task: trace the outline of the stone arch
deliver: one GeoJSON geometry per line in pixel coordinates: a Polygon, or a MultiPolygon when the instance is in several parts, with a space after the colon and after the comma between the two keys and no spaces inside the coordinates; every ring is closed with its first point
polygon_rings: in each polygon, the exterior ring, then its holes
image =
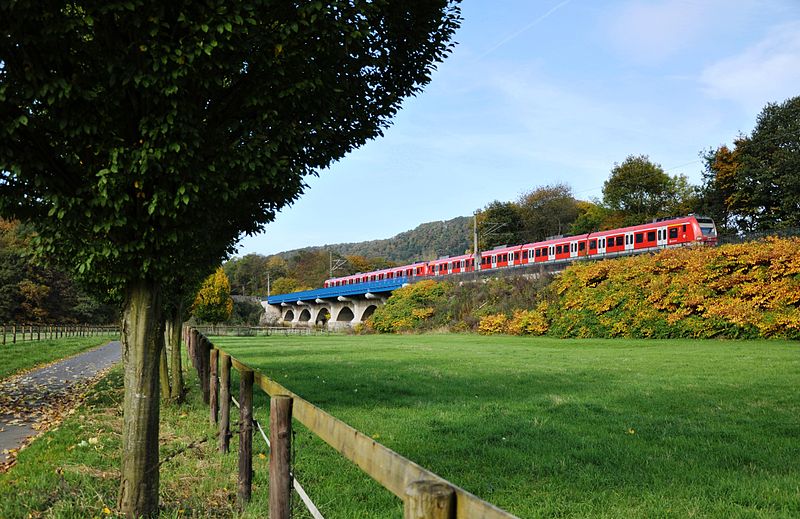
{"type": "Polygon", "coordinates": [[[352,310],[348,306],[344,306],[340,311],[335,321],[342,322],[352,322],[355,316],[352,310]]]}
{"type": "Polygon", "coordinates": [[[323,306],[317,313],[316,324],[320,324],[325,325],[330,318],[331,314],[329,309],[323,306]]]}
{"type": "Polygon", "coordinates": [[[295,316],[293,310],[290,309],[285,312],[283,319],[285,321],[293,321],[295,316]]]}
{"type": "Polygon", "coordinates": [[[367,320],[368,318],[372,316],[375,311],[377,310],[377,306],[375,305],[369,305],[364,311],[360,319],[362,322],[367,320]]]}
{"type": "Polygon", "coordinates": [[[310,321],[311,317],[311,313],[310,313],[309,309],[305,308],[306,309],[303,309],[299,316],[298,320],[302,322],[306,322],[310,321]]]}

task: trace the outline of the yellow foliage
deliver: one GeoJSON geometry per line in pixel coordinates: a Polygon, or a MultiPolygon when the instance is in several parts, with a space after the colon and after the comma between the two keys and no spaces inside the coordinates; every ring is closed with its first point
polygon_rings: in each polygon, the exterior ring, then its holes
{"type": "Polygon", "coordinates": [[[712,337],[719,336],[742,337],[775,337],[800,338],[800,238],[769,238],[759,242],[711,247],[668,249],[654,255],[645,255],[598,262],[579,263],[571,266],[555,281],[554,292],[560,296],[547,313],[551,333],[566,336],[605,336],[644,337],[712,337]]]}
{"type": "Polygon", "coordinates": [[[480,321],[478,327],[478,333],[485,335],[489,335],[506,333],[506,326],[509,318],[504,314],[494,314],[485,316],[480,321]]]}

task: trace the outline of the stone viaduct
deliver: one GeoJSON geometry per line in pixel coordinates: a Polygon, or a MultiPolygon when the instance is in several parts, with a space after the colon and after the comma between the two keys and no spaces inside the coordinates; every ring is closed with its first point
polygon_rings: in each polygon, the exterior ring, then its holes
{"type": "Polygon", "coordinates": [[[329,329],[337,329],[361,323],[368,319],[377,308],[385,303],[392,291],[407,284],[407,279],[402,277],[388,280],[336,287],[323,288],[294,293],[271,296],[261,303],[265,308],[267,322],[293,326],[323,326],[329,329]]]}

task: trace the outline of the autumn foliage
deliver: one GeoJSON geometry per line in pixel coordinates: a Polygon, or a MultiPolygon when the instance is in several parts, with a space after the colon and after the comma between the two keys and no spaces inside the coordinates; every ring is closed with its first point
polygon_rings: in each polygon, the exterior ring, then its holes
{"type": "Polygon", "coordinates": [[[669,249],[654,255],[645,255],[606,261],[576,264],[565,270],[552,286],[555,297],[546,312],[550,334],[565,337],[628,337],[661,338],[687,337],[702,338],[722,337],[733,338],[800,338],[800,239],[769,238],[763,241],[716,247],[669,249]]]}
{"type": "Polygon", "coordinates": [[[220,266],[216,271],[205,280],[197,294],[192,309],[192,314],[201,321],[213,323],[219,323],[227,320],[231,315],[233,308],[233,301],[231,297],[231,290],[229,281],[223,269],[220,266]]]}

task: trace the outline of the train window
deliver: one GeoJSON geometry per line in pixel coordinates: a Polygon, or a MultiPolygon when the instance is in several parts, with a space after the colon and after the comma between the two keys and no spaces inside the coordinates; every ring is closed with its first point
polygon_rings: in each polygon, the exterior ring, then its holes
{"type": "Polygon", "coordinates": [[[621,236],[617,236],[616,239],[616,246],[622,246],[623,244],[623,237],[621,236]]]}
{"type": "Polygon", "coordinates": [[[556,247],[556,254],[561,254],[562,252],[562,247],[563,246],[559,245],[557,246],[556,247]]]}
{"type": "Polygon", "coordinates": [[[682,232],[686,232],[686,224],[683,224],[682,228],[682,232]]]}
{"type": "Polygon", "coordinates": [[[647,241],[655,241],[656,237],[656,233],[652,231],[648,231],[647,234],[647,241]]]}
{"type": "Polygon", "coordinates": [[[535,252],[535,257],[539,257],[541,256],[541,252],[540,249],[536,249],[535,252]]]}
{"type": "Polygon", "coordinates": [[[579,251],[581,251],[585,250],[586,246],[586,242],[580,242],[579,245],[579,251]]]}
{"type": "Polygon", "coordinates": [[[597,240],[591,240],[587,243],[589,243],[589,249],[596,249],[597,247],[597,240]]]}
{"type": "Polygon", "coordinates": [[[669,238],[673,239],[678,237],[678,228],[676,227],[674,227],[669,229],[669,238]]]}
{"type": "Polygon", "coordinates": [[[635,239],[636,243],[643,243],[644,239],[644,234],[642,233],[638,233],[635,235],[635,239]]]}

